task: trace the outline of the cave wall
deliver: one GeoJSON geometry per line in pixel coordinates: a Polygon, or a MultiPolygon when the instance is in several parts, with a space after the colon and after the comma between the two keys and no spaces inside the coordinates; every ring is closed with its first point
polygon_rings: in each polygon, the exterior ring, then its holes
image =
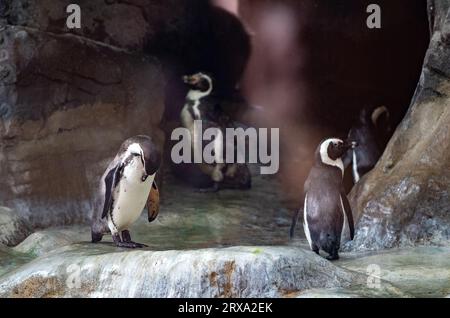
{"type": "Polygon", "coordinates": [[[15,209],[35,226],[43,226],[85,221],[89,215],[91,198],[99,177],[123,140],[137,134],[150,134],[161,147],[164,137],[158,127],[163,111],[163,79],[161,67],[155,60],[131,55],[117,49],[90,42],[84,38],[62,35],[53,35],[49,33],[21,27],[8,26],[1,33],[3,41],[2,50],[8,54],[8,59],[1,64],[7,69],[1,86],[0,155],[0,200],[1,204],[15,209]],[[149,91],[141,83],[146,83],[153,88],[149,91]]]}
{"type": "Polygon", "coordinates": [[[33,227],[42,227],[58,224],[68,224],[87,221],[90,217],[92,197],[100,176],[120,145],[126,138],[138,134],[150,134],[161,148],[165,138],[159,126],[164,110],[164,76],[161,64],[156,58],[142,54],[142,49],[150,27],[138,6],[117,4],[106,5],[102,2],[81,1],[82,15],[82,29],[67,30],[65,6],[72,1],[2,1],[2,26],[0,48],[4,58],[1,63],[2,73],[0,88],[1,107],[0,112],[0,204],[14,209],[33,227]]]}
{"type": "Polygon", "coordinates": [[[178,119],[186,91],[180,76],[188,72],[209,71],[214,73],[224,89],[234,87],[242,74],[250,52],[248,36],[238,19],[223,10],[211,6],[207,0],[191,1],[166,0],[158,1],[131,0],[127,1],[7,0],[0,3],[0,27],[0,204],[14,209],[30,223],[31,228],[88,221],[90,214],[92,194],[107,163],[115,154],[122,141],[135,134],[147,134],[153,137],[162,149],[164,145],[164,135],[161,125],[164,117],[178,119]],[[81,7],[81,29],[66,28],[66,6],[72,2],[81,7]]]}
{"type": "Polygon", "coordinates": [[[420,79],[410,106],[406,115],[392,137],[382,157],[374,169],[357,184],[352,191],[350,199],[357,221],[355,238],[350,246],[355,249],[377,249],[408,245],[419,243],[448,244],[450,237],[450,68],[450,1],[428,1],[428,10],[430,18],[431,41],[425,59],[420,79]]]}

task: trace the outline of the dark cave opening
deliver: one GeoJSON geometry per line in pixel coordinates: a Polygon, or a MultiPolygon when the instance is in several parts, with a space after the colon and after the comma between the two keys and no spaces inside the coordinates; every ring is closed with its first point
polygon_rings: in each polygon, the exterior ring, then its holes
{"type": "Polygon", "coordinates": [[[365,23],[369,14],[365,10],[372,1],[259,1],[249,0],[240,2],[240,18],[253,34],[252,39],[253,52],[244,79],[244,91],[251,104],[259,105],[267,115],[261,116],[257,114],[249,117],[272,127],[280,127],[281,137],[281,176],[287,192],[298,198],[312,160],[312,154],[320,140],[333,135],[344,138],[362,108],[385,105],[391,113],[391,124],[394,129],[402,119],[408,108],[418,82],[423,61],[429,41],[429,32],[426,1],[376,1],[381,8],[381,29],[369,29],[365,23]]]}
{"type": "Polygon", "coordinates": [[[169,47],[163,52],[167,61],[167,50],[174,52],[173,58],[168,60],[168,80],[165,116],[167,133],[176,125],[186,92],[179,79],[182,74],[201,70],[212,72],[218,79],[224,94],[228,95],[237,84],[247,103],[241,103],[238,115],[241,121],[254,126],[280,128],[281,160],[281,175],[286,191],[297,198],[312,162],[312,154],[319,141],[328,136],[345,137],[361,108],[385,105],[390,110],[393,129],[400,122],[408,108],[419,78],[423,60],[429,40],[429,32],[426,1],[376,1],[381,8],[381,29],[369,29],[366,24],[368,5],[373,1],[288,1],[259,0],[217,1],[191,8],[192,23],[187,23],[182,40],[171,41],[169,47]]]}

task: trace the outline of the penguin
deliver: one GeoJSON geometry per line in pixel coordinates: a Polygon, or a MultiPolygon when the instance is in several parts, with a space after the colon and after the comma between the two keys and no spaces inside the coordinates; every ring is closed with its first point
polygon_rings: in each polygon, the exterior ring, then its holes
{"type": "Polygon", "coordinates": [[[108,166],[101,179],[94,206],[91,228],[92,242],[99,242],[105,233],[110,232],[116,246],[127,248],[141,248],[147,245],[133,242],[128,228],[138,219],[146,204],[148,209],[148,221],[152,222],[157,217],[159,210],[159,192],[155,180],[155,175],[161,163],[161,154],[151,138],[144,135],[138,135],[124,141],[115,157],[108,166]]]}
{"type": "Polygon", "coordinates": [[[384,105],[371,110],[366,107],[362,109],[357,120],[348,133],[348,139],[356,141],[358,143],[358,147],[347,153],[344,159],[344,165],[347,166],[351,163],[351,168],[354,185],[361,179],[361,177],[373,168],[379,159],[386,145],[386,141],[390,132],[389,119],[389,111],[384,105]]]}
{"type": "MultiPolygon", "coordinates": [[[[347,220],[350,232],[350,238],[353,239],[354,235],[354,226],[352,213],[342,182],[344,170],[344,166],[341,158],[351,147],[355,147],[356,143],[345,142],[337,138],[332,138],[321,141],[315,153],[315,161],[313,166],[304,185],[303,224],[305,234],[311,250],[318,254],[321,249],[328,253],[327,260],[335,260],[339,258],[338,251],[340,247],[341,237],[345,222],[347,220]]],[[[290,230],[290,237],[293,238],[296,223],[300,213],[300,209],[295,213],[290,230]]]]}
{"type": "MultiPolygon", "coordinates": [[[[201,120],[203,130],[210,128],[217,128],[221,131],[223,136],[226,128],[234,128],[235,124],[227,114],[223,111],[220,99],[214,95],[214,78],[209,74],[201,72],[190,75],[186,75],[182,77],[184,83],[190,87],[186,97],[185,103],[180,115],[182,125],[190,130],[192,136],[194,136],[194,120],[201,120]]],[[[248,167],[244,164],[229,164],[218,162],[212,164],[202,163],[198,165],[202,173],[208,175],[212,182],[212,186],[208,188],[200,188],[199,192],[215,192],[224,187],[233,188],[247,189],[251,187],[251,175],[248,167]],[[226,178],[227,182],[223,182],[226,178]]],[[[223,145],[224,139],[216,138],[215,143],[221,143],[224,151],[226,147],[223,145]]],[[[194,149],[197,138],[192,138],[192,149],[194,149]]],[[[203,150],[203,145],[196,145],[203,150]]],[[[225,152],[222,157],[225,158],[225,152]]]]}

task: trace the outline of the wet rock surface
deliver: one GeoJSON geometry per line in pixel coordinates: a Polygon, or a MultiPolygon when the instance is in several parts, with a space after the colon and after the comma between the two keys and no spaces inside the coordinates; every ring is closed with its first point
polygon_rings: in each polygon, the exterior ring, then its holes
{"type": "MultiPolygon", "coordinates": [[[[450,247],[443,247],[420,246],[411,248],[386,250],[374,253],[344,253],[343,259],[333,264],[344,268],[350,270],[373,275],[380,278],[380,288],[386,281],[391,283],[407,294],[416,297],[443,297],[449,293],[450,289],[450,247]]],[[[370,282],[372,286],[376,287],[376,281],[371,278],[370,282]]]]}
{"type": "Polygon", "coordinates": [[[51,228],[35,232],[14,248],[0,247],[0,295],[4,297],[169,297],[379,297],[444,296],[448,294],[450,249],[446,248],[423,247],[419,248],[366,253],[357,252],[341,253],[341,260],[332,263],[310,251],[302,230],[298,228],[295,241],[287,241],[291,213],[282,207],[277,181],[255,175],[253,188],[247,191],[224,190],[218,193],[202,194],[168,179],[163,197],[160,215],[154,223],[148,223],[144,214],[131,229],[133,240],[150,245],[146,249],[132,250],[116,248],[108,235],[99,244],[90,243],[90,226],[72,226],[51,228]],[[374,287],[366,283],[373,280],[367,267],[376,263],[380,269],[380,284],[374,287]],[[190,198],[198,204],[193,205],[190,198]]]}
{"type": "Polygon", "coordinates": [[[154,223],[148,223],[144,214],[131,230],[134,241],[146,243],[149,247],[142,250],[119,249],[114,246],[109,235],[99,244],[90,243],[89,226],[76,226],[53,228],[35,232],[14,248],[5,250],[1,260],[5,262],[0,268],[0,295],[6,297],[98,297],[102,296],[119,297],[286,297],[309,288],[346,287],[364,282],[364,275],[342,269],[309,251],[298,247],[299,240],[289,246],[287,238],[290,216],[290,212],[282,207],[276,180],[255,175],[252,189],[245,191],[224,190],[217,193],[204,194],[180,184],[169,178],[163,195],[160,216],[154,223]],[[75,285],[74,276],[69,275],[79,271],[79,285],[75,285]],[[12,266],[13,259],[16,266],[12,266]]]}
{"type": "Polygon", "coordinates": [[[234,247],[219,249],[206,249],[182,251],[123,251],[109,245],[82,243],[58,249],[25,265],[19,269],[0,278],[0,295],[4,297],[53,297],[57,296],[84,297],[279,297],[297,291],[313,288],[343,287],[364,283],[364,276],[335,266],[311,252],[291,247],[234,247]],[[74,277],[72,271],[79,271],[78,277],[74,277]]]}
{"type": "Polygon", "coordinates": [[[433,1],[431,19],[433,35],[425,59],[422,74],[408,113],[398,127],[376,167],[355,186],[350,195],[350,200],[357,222],[355,241],[347,247],[355,249],[378,249],[412,245],[418,243],[444,245],[448,244],[450,237],[450,144],[450,76],[450,48],[448,40],[450,36],[450,4],[446,1],[433,1]]]}

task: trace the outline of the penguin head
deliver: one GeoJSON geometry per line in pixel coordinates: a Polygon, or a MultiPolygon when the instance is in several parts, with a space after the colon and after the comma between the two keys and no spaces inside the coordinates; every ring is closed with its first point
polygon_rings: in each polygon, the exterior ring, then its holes
{"type": "Polygon", "coordinates": [[[191,91],[195,91],[199,93],[199,94],[206,95],[210,94],[213,89],[213,79],[211,75],[204,73],[200,72],[190,75],[186,75],[182,77],[184,83],[188,85],[191,91]]]}
{"type": "Polygon", "coordinates": [[[361,124],[366,125],[370,125],[374,127],[378,127],[384,124],[389,122],[390,117],[390,113],[387,107],[385,106],[374,107],[372,106],[367,106],[362,108],[359,114],[359,118],[358,119],[361,124]]]}
{"type": "Polygon", "coordinates": [[[338,138],[329,138],[322,141],[319,145],[316,152],[317,160],[321,163],[326,165],[333,166],[337,167],[343,171],[343,164],[341,159],[345,154],[349,148],[353,148],[357,146],[356,142],[344,141],[338,138]]]}
{"type": "Polygon", "coordinates": [[[372,123],[376,129],[382,132],[386,133],[390,133],[392,129],[391,124],[390,117],[390,113],[387,107],[385,106],[379,106],[374,109],[371,113],[370,120],[371,118],[372,123]]]}
{"type": "Polygon", "coordinates": [[[138,135],[127,140],[126,145],[126,150],[130,155],[134,156],[139,157],[142,163],[144,171],[143,180],[144,182],[147,177],[152,175],[156,173],[160,166],[161,162],[161,154],[158,148],[149,136],[142,135],[138,135]]]}

